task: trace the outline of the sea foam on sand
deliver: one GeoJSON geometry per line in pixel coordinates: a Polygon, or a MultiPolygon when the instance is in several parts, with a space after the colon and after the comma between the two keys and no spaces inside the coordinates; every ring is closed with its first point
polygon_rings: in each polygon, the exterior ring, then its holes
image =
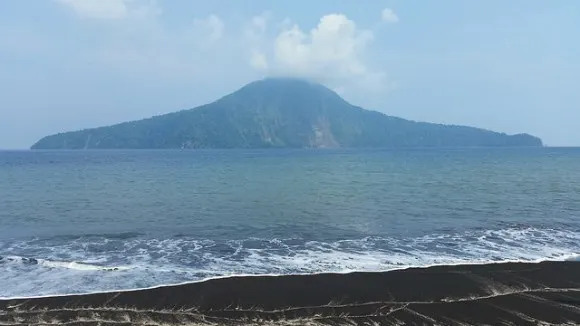
{"type": "Polygon", "coordinates": [[[503,263],[476,265],[436,266],[425,268],[413,268],[377,273],[320,274],[276,276],[252,276],[221,278],[200,282],[130,291],[67,296],[4,300],[0,302],[0,324],[21,325],[28,324],[91,323],[109,325],[178,325],[182,324],[233,325],[251,324],[262,325],[342,325],[395,324],[452,325],[508,324],[517,325],[580,325],[580,262],[543,262],[538,263],[503,263]]]}

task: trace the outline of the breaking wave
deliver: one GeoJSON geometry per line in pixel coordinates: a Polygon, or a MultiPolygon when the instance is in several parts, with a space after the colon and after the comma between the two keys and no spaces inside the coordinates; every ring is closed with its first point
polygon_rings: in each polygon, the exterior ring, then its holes
{"type": "Polygon", "coordinates": [[[82,271],[116,271],[129,269],[131,267],[112,267],[93,265],[84,263],[74,262],[53,261],[45,259],[30,258],[28,257],[10,256],[4,257],[0,256],[0,264],[5,263],[15,263],[25,265],[36,265],[49,268],[60,269],[68,269],[82,271]]]}
{"type": "Polygon", "coordinates": [[[221,241],[180,236],[164,239],[148,238],[143,235],[120,237],[111,235],[69,238],[35,239],[26,241],[0,242],[0,297],[29,296],[141,288],[165,284],[171,284],[229,275],[274,274],[300,274],[325,272],[382,271],[408,267],[450,264],[480,263],[509,261],[578,260],[580,252],[580,231],[515,227],[498,230],[482,230],[459,233],[435,234],[414,238],[393,238],[371,237],[328,242],[308,241],[299,238],[281,239],[265,239],[255,238],[221,241]]]}

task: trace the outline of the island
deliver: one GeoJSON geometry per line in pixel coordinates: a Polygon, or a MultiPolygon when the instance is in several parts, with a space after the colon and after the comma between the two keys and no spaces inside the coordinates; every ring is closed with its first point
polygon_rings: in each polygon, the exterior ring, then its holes
{"type": "Polygon", "coordinates": [[[526,134],[510,135],[472,127],[411,121],[352,105],[330,89],[318,83],[292,78],[268,78],[247,84],[240,89],[211,103],[195,108],[144,119],[109,126],[55,134],[43,138],[33,145],[31,149],[186,149],[217,148],[221,149],[236,148],[393,148],[474,147],[543,147],[542,139],[526,134]]]}

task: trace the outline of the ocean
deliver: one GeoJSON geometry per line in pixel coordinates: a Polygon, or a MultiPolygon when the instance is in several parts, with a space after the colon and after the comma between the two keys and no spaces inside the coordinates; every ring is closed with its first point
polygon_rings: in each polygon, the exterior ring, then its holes
{"type": "Polygon", "coordinates": [[[516,261],[574,260],[580,256],[580,149],[550,148],[511,149],[335,150],[221,150],[173,151],[0,151],[0,298],[80,293],[141,288],[231,275],[278,274],[305,274],[325,272],[383,271],[415,266],[516,261]]]}

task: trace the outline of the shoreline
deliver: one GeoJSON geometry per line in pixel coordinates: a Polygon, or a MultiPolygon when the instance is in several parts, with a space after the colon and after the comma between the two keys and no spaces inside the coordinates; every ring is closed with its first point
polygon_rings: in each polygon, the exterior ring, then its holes
{"type": "MultiPolygon", "coordinates": [[[[214,280],[234,278],[257,277],[281,277],[298,276],[321,275],[346,275],[356,273],[385,273],[404,270],[415,269],[427,269],[435,267],[476,266],[502,264],[536,264],[546,262],[580,262],[580,255],[575,254],[562,257],[558,259],[515,260],[487,261],[466,261],[462,262],[433,264],[405,266],[398,267],[377,271],[365,271],[361,270],[337,271],[306,273],[278,274],[271,273],[259,274],[238,274],[222,275],[203,278],[196,280],[155,285],[147,287],[120,289],[98,290],[90,292],[68,293],[61,293],[33,296],[24,296],[4,297],[0,296],[0,301],[15,300],[23,300],[62,297],[69,297],[112,293],[121,293],[155,289],[169,287],[183,286],[206,282],[214,280]]],[[[119,267],[105,267],[104,272],[113,272],[127,270],[119,267]]]]}
{"type": "Polygon", "coordinates": [[[580,261],[544,261],[535,263],[525,262],[503,262],[478,264],[439,265],[427,267],[410,267],[381,272],[326,273],[299,275],[224,276],[201,281],[133,290],[27,298],[0,299],[0,325],[47,324],[52,320],[61,323],[94,322],[103,325],[151,325],[162,323],[166,325],[207,324],[230,325],[288,325],[292,324],[333,325],[348,323],[359,325],[371,322],[388,325],[400,322],[411,324],[498,324],[535,325],[542,322],[548,325],[565,324],[580,325],[580,261]]]}

